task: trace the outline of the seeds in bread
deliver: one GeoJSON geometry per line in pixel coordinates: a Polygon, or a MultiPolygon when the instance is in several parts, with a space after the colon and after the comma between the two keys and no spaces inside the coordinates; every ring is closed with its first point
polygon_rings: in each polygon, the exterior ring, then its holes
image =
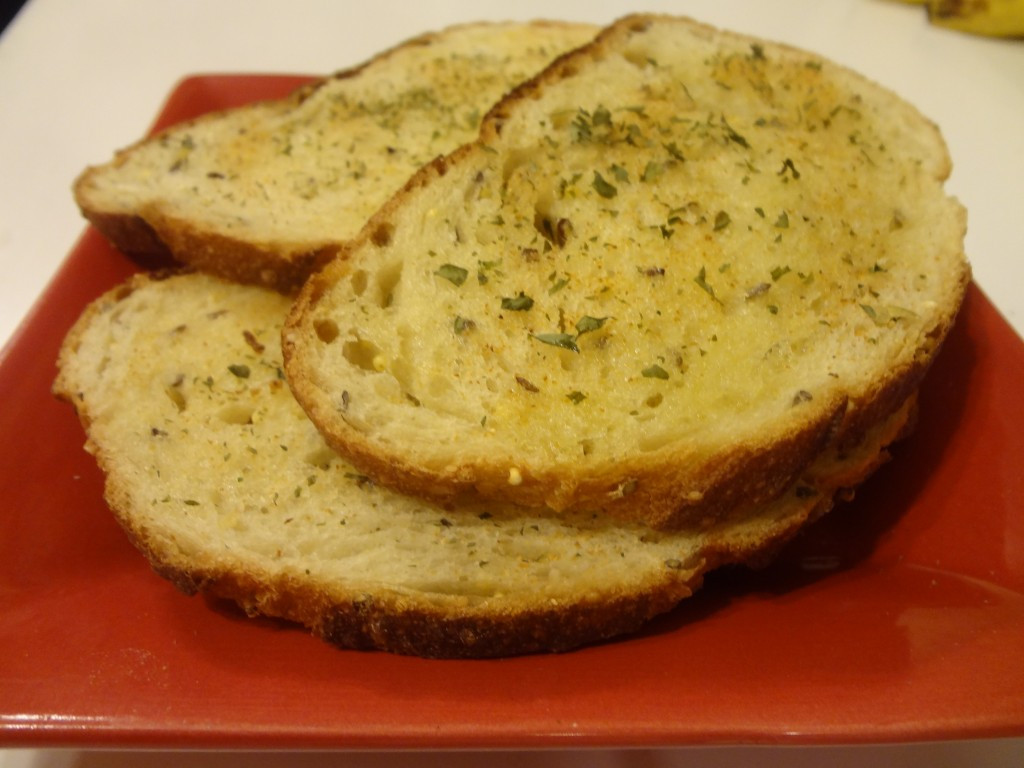
{"type": "Polygon", "coordinates": [[[411,40],[358,67],[303,87],[287,98],[208,115],[174,127],[119,152],[112,161],[86,170],[75,183],[74,193],[82,213],[118,247],[131,254],[168,253],[180,261],[236,281],[268,285],[283,291],[295,289],[314,266],[356,235],[367,218],[423,164],[475,137],[483,113],[504,93],[548,64],[555,56],[589,40],[597,29],[583,24],[536,22],[461,25],[411,40]]]}
{"type": "Polygon", "coordinates": [[[807,522],[827,510],[838,487],[857,485],[885,456],[883,447],[897,437],[909,418],[913,401],[850,453],[823,457],[783,497],[747,516],[705,528],[663,534],[598,513],[576,513],[556,518],[498,504],[439,506],[395,494],[376,484],[332,453],[282,381],[279,333],[289,302],[272,290],[232,284],[197,273],[159,279],[139,275],[92,304],[68,335],[60,354],[55,392],[75,406],[88,434],[88,447],[106,474],[106,497],[121,526],[158,572],[184,590],[236,601],[248,612],[296,621],[337,646],[439,657],[481,657],[562,650],[630,632],[677,604],[699,586],[704,572],[718,565],[768,556],[807,522]]]}
{"type": "Polygon", "coordinates": [[[625,18],[524,85],[489,112],[479,140],[421,170],[371,221],[357,242],[308,281],[286,323],[285,366],[295,395],[332,446],[370,476],[401,491],[443,500],[474,496],[560,510],[596,509],[663,529],[713,522],[735,509],[759,505],[779,494],[829,444],[855,442],[915,390],[957,313],[970,273],[963,251],[965,212],[942,188],[951,164],[937,127],[893,93],[819,56],[677,18],[638,16],[625,18]]]}

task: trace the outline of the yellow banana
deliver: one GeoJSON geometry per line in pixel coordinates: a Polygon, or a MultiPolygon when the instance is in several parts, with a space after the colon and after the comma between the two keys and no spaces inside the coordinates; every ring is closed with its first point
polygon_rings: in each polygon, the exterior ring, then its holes
{"type": "Polygon", "coordinates": [[[930,21],[938,26],[975,34],[994,37],[1024,37],[1024,0],[926,0],[930,21]]]}

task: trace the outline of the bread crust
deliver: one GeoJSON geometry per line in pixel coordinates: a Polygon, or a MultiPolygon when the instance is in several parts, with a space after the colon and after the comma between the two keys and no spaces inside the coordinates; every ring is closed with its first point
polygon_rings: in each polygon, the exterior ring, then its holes
{"type": "MultiPolygon", "coordinates": [[[[778,495],[824,448],[856,445],[871,427],[891,415],[919,385],[955,318],[970,278],[970,267],[962,256],[940,267],[949,271],[949,302],[938,308],[919,348],[909,357],[879,372],[870,386],[804,404],[802,414],[762,439],[732,444],[712,457],[695,456],[686,444],[630,458],[576,465],[566,461],[543,466],[495,453],[462,460],[454,455],[444,462],[426,458],[417,450],[387,443],[347,414],[320,363],[312,327],[317,317],[329,315],[330,290],[365,266],[376,243],[387,241],[404,207],[449,174],[465,173],[500,135],[511,114],[580,70],[628,37],[671,17],[638,15],[625,18],[600,33],[591,44],[561,56],[540,75],[520,85],[486,115],[479,140],[425,166],[369,221],[360,236],[307,282],[294,304],[283,338],[285,363],[293,393],[333,447],[378,481],[403,492],[450,503],[474,497],[504,500],[559,511],[596,507],[618,517],[669,530],[711,524],[734,509],[750,509],[778,495]]],[[[950,172],[949,156],[935,125],[876,84],[863,81],[907,112],[906,119],[924,134],[930,171],[939,182],[950,172]]],[[[734,39],[730,33],[678,18],[694,36],[734,39]]],[[[961,240],[966,226],[963,209],[953,204],[946,213],[956,218],[961,240]]],[[[765,43],[771,56],[796,49],[765,43]]],[[[840,67],[834,68],[844,76],[858,77],[840,67]]]]}

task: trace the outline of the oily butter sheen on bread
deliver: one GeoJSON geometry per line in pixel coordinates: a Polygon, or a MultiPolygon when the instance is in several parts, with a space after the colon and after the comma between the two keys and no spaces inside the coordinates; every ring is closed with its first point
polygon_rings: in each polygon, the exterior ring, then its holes
{"type": "Polygon", "coordinates": [[[901,434],[913,412],[913,399],[851,451],[824,455],[777,501],[713,527],[664,534],[589,511],[556,518],[496,503],[441,507],[380,488],[330,450],[282,381],[279,334],[289,303],[273,290],[231,284],[199,273],[164,277],[136,276],[91,304],[69,333],[61,350],[55,392],[75,406],[88,434],[87,446],[106,474],[106,498],[123,529],[156,570],[184,591],[234,600],[248,612],[297,621],[337,646],[441,657],[484,657],[566,649],[633,631],[691,594],[711,567],[767,557],[804,525],[828,510],[838,489],[856,485],[885,458],[884,447],[901,434]]]}
{"type": "Polygon", "coordinates": [[[966,214],[941,188],[951,166],[939,131],[914,108],[883,88],[816,55],[719,30],[680,18],[637,16],[621,20],[501,101],[485,119],[479,140],[424,168],[371,220],[358,241],[309,280],[299,297],[284,334],[285,365],[296,396],[331,445],[380,483],[440,500],[479,496],[564,511],[591,509],[665,529],[708,524],[772,500],[829,446],[855,444],[913,393],[957,314],[970,273],[962,248],[966,214]]]}
{"type": "Polygon", "coordinates": [[[507,91],[548,64],[555,56],[589,40],[597,29],[583,24],[538,22],[467,24],[420,36],[380,55],[362,66],[317,81],[285,98],[200,117],[120,151],[112,161],[87,169],[74,184],[75,197],[83,214],[118,247],[129,254],[168,254],[187,264],[236,281],[266,285],[288,292],[298,287],[315,265],[356,235],[367,218],[423,164],[475,137],[482,115],[507,91]]]}

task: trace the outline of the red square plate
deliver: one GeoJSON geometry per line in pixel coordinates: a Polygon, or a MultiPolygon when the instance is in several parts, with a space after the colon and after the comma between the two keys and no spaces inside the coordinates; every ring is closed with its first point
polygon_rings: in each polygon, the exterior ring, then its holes
{"type": "MultiPolygon", "coordinates": [[[[1024,345],[976,287],[971,288],[962,316],[923,389],[920,426],[858,495],[798,538],[766,571],[714,573],[700,593],[634,637],[569,653],[486,661],[436,661],[333,649],[289,624],[245,618],[223,605],[181,595],[154,574],[123,536],[102,501],[102,477],[82,447],[84,436],[71,408],[49,395],[59,340],[86,303],[136,269],[90,230],[83,236],[0,360],[0,744],[85,746],[337,748],[455,748],[643,746],[740,743],[861,743],[1024,736],[1024,345]]],[[[305,78],[218,76],[188,78],[174,92],[156,125],[290,90],[305,78]]]]}

